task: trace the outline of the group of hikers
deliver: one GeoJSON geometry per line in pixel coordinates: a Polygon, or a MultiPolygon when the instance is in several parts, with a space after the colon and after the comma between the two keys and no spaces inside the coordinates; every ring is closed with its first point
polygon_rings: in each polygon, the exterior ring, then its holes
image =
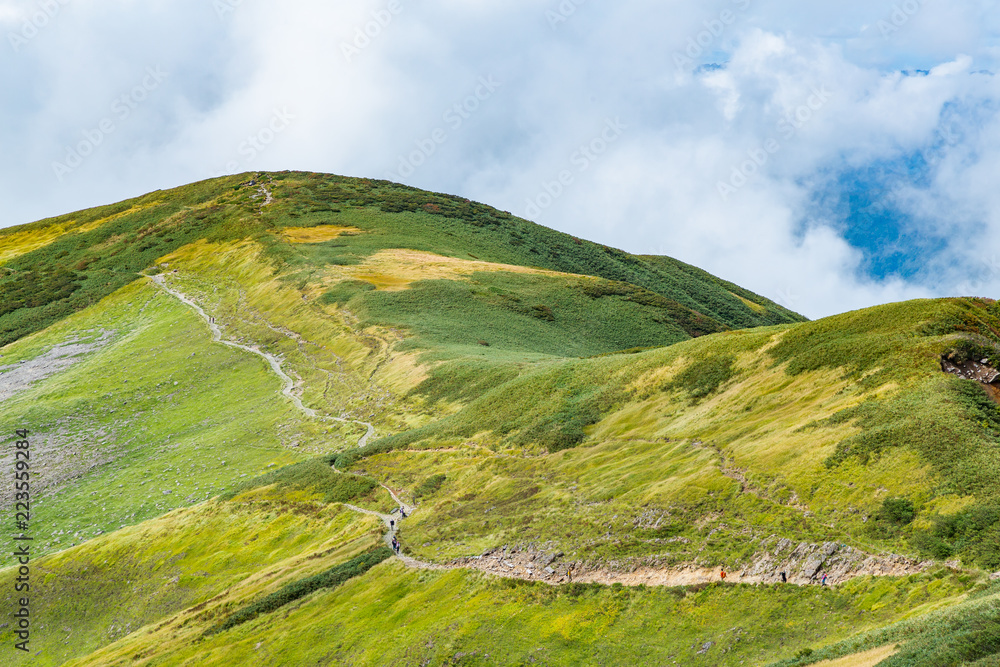
{"type": "MultiPolygon", "coordinates": [[[[390,531],[392,535],[391,546],[394,552],[398,556],[400,553],[400,544],[396,536],[396,531],[397,523],[395,519],[390,519],[390,531]]],[[[401,518],[408,518],[404,507],[400,505],[399,510],[401,518]]]]}
{"type": "MultiPolygon", "coordinates": [[[[787,575],[785,571],[781,571],[779,574],[782,583],[787,583],[787,575]]],[[[824,573],[821,580],[821,585],[826,587],[827,583],[828,575],[824,573]]],[[[727,574],[723,567],[720,572],[720,579],[724,582],[726,578],[727,574]]]]}

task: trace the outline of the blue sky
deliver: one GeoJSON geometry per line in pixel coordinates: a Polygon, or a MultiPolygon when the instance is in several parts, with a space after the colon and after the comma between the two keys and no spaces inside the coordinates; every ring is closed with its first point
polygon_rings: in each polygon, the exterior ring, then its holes
{"type": "Polygon", "coordinates": [[[637,253],[662,253],[693,263],[813,317],[908,298],[965,294],[1000,295],[1000,187],[1000,83],[1000,17],[996,0],[810,3],[781,0],[617,0],[379,0],[337,4],[312,0],[0,0],[0,226],[19,224],[217,175],[250,170],[300,169],[397,180],[419,187],[468,196],[559,229],[637,253]]]}

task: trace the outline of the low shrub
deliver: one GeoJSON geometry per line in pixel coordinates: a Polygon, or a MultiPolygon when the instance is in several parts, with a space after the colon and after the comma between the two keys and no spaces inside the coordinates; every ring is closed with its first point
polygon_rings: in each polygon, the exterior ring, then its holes
{"type": "Polygon", "coordinates": [[[229,500],[249,490],[277,484],[279,489],[290,488],[324,494],[323,501],[327,503],[347,502],[364,495],[374,489],[378,484],[374,479],[351,474],[341,474],[332,468],[334,457],[328,456],[287,466],[242,483],[222,496],[222,500],[229,500]]]}
{"type": "Polygon", "coordinates": [[[392,550],[383,546],[370,551],[320,574],[293,582],[230,615],[222,622],[210,628],[204,634],[205,638],[252,620],[262,614],[270,613],[288,604],[320,589],[335,588],[350,579],[362,575],[376,565],[392,556],[392,550]]]}
{"type": "Polygon", "coordinates": [[[446,476],[443,474],[436,474],[424,480],[414,491],[414,497],[419,498],[430,495],[438,491],[446,480],[446,476]]]}
{"type": "Polygon", "coordinates": [[[735,357],[728,355],[716,355],[693,362],[683,371],[676,376],[671,383],[666,386],[667,389],[681,389],[687,391],[690,397],[694,399],[701,399],[715,392],[718,388],[736,375],[735,366],[735,357]]]}

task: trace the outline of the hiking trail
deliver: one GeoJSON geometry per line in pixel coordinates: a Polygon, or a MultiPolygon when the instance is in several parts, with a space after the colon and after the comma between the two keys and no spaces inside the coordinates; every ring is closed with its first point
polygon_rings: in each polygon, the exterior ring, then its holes
{"type": "Polygon", "coordinates": [[[167,285],[164,275],[146,276],[160,288],[194,310],[205,321],[212,333],[213,342],[220,343],[229,347],[245,351],[265,359],[271,369],[283,382],[281,393],[293,403],[297,409],[310,418],[322,421],[333,421],[343,423],[356,423],[367,427],[367,431],[359,440],[358,447],[363,447],[375,433],[373,425],[363,421],[323,415],[304,405],[300,397],[294,393],[295,381],[283,370],[281,361],[277,356],[261,350],[256,346],[249,346],[224,339],[220,328],[212,319],[196,302],[179,291],[167,285]]]}
{"type": "MultiPolygon", "coordinates": [[[[440,571],[464,568],[503,578],[537,581],[553,585],[576,582],[585,583],[661,586],[688,586],[719,581],[718,569],[689,564],[663,568],[655,564],[645,565],[626,564],[620,569],[578,561],[556,562],[564,555],[517,548],[496,548],[477,556],[453,559],[450,563],[433,563],[406,556],[401,546],[396,558],[408,568],[440,571]]],[[[785,557],[776,558],[766,552],[750,566],[729,573],[726,583],[777,584],[780,570],[789,572],[788,585],[818,585],[817,578],[826,572],[832,585],[861,576],[903,576],[924,570],[930,563],[921,563],[896,555],[872,556],[846,546],[833,543],[818,545],[802,543],[785,557]]],[[[222,330],[198,304],[181,292],[167,285],[164,275],[147,276],[161,289],[191,308],[206,322],[212,333],[213,341],[263,358],[283,383],[282,393],[307,417],[319,420],[361,424],[368,428],[356,445],[363,448],[375,433],[372,423],[321,415],[304,404],[294,391],[295,381],[283,370],[280,358],[254,347],[223,339],[222,330]]],[[[388,529],[382,539],[389,547],[401,526],[401,518],[343,503],[351,511],[379,518],[388,529]]],[[[744,492],[761,493],[746,480],[741,470],[729,466],[721,452],[716,452],[723,458],[720,467],[725,475],[739,482],[744,492]]],[[[389,487],[379,484],[410,517],[418,508],[406,504],[389,487]]],[[[793,500],[781,504],[805,510],[793,500]]]]}

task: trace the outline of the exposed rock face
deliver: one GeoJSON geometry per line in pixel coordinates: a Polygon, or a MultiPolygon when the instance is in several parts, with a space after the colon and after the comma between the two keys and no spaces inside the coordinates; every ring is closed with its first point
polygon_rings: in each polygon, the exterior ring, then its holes
{"type": "MultiPolygon", "coordinates": [[[[480,556],[455,560],[449,566],[476,569],[499,576],[559,584],[572,582],[633,585],[676,586],[692,585],[720,580],[721,567],[706,567],[702,564],[685,564],[663,567],[641,562],[593,564],[578,561],[560,562],[563,554],[504,547],[489,551],[480,556]]],[[[776,540],[773,550],[768,548],[754,556],[750,564],[727,571],[726,582],[781,584],[781,573],[785,571],[788,583],[801,585],[816,584],[826,575],[828,584],[836,584],[859,576],[904,576],[922,571],[929,566],[930,562],[921,563],[898,555],[873,556],[834,541],[822,544],[801,543],[797,545],[786,539],[776,540]]],[[[773,537],[761,544],[765,548],[773,537]]]]}
{"type": "Polygon", "coordinates": [[[943,357],[941,362],[942,370],[947,373],[953,374],[966,379],[973,380],[988,385],[995,385],[1000,384],[1000,372],[990,364],[991,360],[985,359],[978,361],[972,360],[960,362],[948,357],[943,357]]]}
{"type": "Polygon", "coordinates": [[[734,580],[768,583],[780,582],[780,573],[785,572],[789,582],[799,584],[816,583],[826,574],[828,583],[833,584],[861,576],[903,576],[921,571],[930,566],[930,562],[923,563],[901,556],[891,554],[887,555],[872,556],[847,545],[831,542],[820,545],[801,542],[789,552],[790,542],[786,540],[778,540],[775,550],[755,556],[751,565],[731,575],[734,580]]]}

